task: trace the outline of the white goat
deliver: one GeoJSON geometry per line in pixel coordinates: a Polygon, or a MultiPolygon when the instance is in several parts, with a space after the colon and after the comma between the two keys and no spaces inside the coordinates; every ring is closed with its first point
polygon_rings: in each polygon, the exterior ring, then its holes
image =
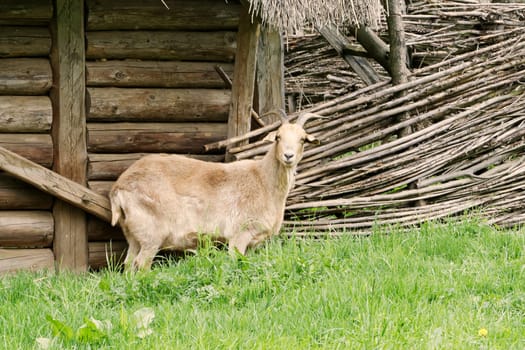
{"type": "Polygon", "coordinates": [[[158,154],[144,157],[133,164],[121,175],[112,188],[109,195],[112,212],[112,226],[119,222],[129,246],[125,262],[126,268],[139,269],[150,268],[153,258],[160,249],[184,250],[196,248],[199,235],[206,234],[217,240],[228,242],[230,252],[237,250],[243,255],[248,247],[254,246],[273,235],[278,234],[283,220],[286,198],[294,184],[296,167],[303,155],[304,142],[319,143],[315,137],[306,133],[302,125],[312,114],[306,113],[294,125],[285,120],[278,130],[269,134],[265,139],[274,143],[261,160],[243,160],[226,164],[201,161],[177,155],[158,154]]]}

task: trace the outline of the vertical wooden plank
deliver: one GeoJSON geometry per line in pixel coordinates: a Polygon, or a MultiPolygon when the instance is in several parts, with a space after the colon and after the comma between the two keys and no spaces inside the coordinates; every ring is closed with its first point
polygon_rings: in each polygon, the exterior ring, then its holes
{"type": "MultiPolygon", "coordinates": [[[[52,26],[52,32],[53,44],[51,56],[54,75],[54,87],[51,92],[53,103],[53,117],[52,132],[54,143],[54,171],[82,185],[86,185],[87,154],[86,145],[85,96],[85,55],[84,22],[84,1],[72,0],[54,0],[54,16],[52,26]]],[[[87,270],[88,258],[88,251],[85,215],[83,211],[61,200],[57,200],[53,209],[55,224],[55,237],[53,246],[56,262],[59,269],[81,272],[87,270]]]]}
{"type": "MultiPolygon", "coordinates": [[[[237,37],[237,50],[235,58],[234,71],[234,78],[232,88],[232,103],[229,114],[228,123],[228,138],[244,134],[250,131],[251,121],[251,111],[254,93],[258,39],[260,26],[258,22],[252,23],[252,18],[246,6],[242,6],[237,37]]],[[[229,161],[233,159],[227,152],[226,160],[229,161]]],[[[232,147],[241,145],[243,143],[238,143],[231,146],[232,147]]]]}
{"type": "Polygon", "coordinates": [[[279,115],[273,114],[264,116],[265,113],[273,110],[285,108],[284,77],[284,54],[282,37],[279,31],[270,27],[263,27],[260,34],[258,51],[257,56],[257,70],[256,74],[257,88],[257,95],[258,113],[266,124],[270,124],[280,119],[279,115]]]}

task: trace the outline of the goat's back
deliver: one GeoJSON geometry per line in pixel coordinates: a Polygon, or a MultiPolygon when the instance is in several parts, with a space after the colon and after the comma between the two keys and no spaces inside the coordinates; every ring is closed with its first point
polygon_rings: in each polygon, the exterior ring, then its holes
{"type": "Polygon", "coordinates": [[[275,212],[277,208],[271,197],[271,192],[266,187],[259,162],[250,160],[236,162],[227,164],[207,162],[176,155],[159,154],[146,156],[136,162],[122,174],[113,187],[110,194],[114,223],[123,217],[124,211],[138,213],[133,216],[147,215],[155,217],[160,221],[171,220],[170,224],[181,230],[212,230],[231,231],[238,221],[251,221],[260,220],[264,225],[273,226],[273,218],[282,216],[275,212]],[[127,201],[118,200],[126,192],[127,201]]]}

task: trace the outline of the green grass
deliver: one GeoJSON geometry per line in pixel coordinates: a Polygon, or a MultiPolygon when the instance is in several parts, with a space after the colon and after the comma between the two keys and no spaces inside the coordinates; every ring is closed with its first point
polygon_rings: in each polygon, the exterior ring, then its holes
{"type": "Polygon", "coordinates": [[[38,349],[36,338],[51,339],[50,349],[429,349],[525,349],[525,237],[522,232],[497,230],[470,219],[442,224],[428,223],[410,232],[381,228],[370,238],[347,237],[328,239],[275,239],[244,258],[232,259],[227,252],[210,247],[199,250],[196,256],[163,261],[150,272],[131,275],[109,270],[77,276],[68,274],[24,273],[0,278],[0,349],[38,349]],[[134,315],[137,310],[154,313],[153,322],[142,324],[134,315]],[[482,328],[487,330],[487,336],[478,334],[482,328]]]}

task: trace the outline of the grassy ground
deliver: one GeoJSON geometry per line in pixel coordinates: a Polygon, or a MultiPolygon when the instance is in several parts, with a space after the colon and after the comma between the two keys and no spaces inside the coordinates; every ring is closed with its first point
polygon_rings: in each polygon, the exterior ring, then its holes
{"type": "Polygon", "coordinates": [[[108,270],[81,276],[25,273],[0,278],[0,348],[11,349],[268,349],[525,349],[525,236],[520,232],[498,231],[470,219],[438,225],[430,223],[410,232],[380,229],[370,238],[347,237],[322,240],[290,240],[276,239],[244,258],[232,259],[226,252],[204,247],[195,256],[161,262],[151,272],[131,275],[108,270]]]}

